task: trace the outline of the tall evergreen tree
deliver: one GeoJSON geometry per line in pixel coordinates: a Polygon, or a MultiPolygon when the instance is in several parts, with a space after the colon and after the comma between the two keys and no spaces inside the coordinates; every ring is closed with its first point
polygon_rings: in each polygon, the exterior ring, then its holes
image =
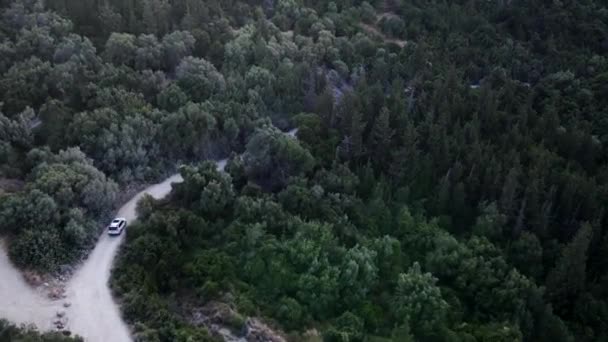
{"type": "Polygon", "coordinates": [[[577,232],[573,239],[564,248],[554,268],[550,271],[546,281],[547,285],[547,294],[552,303],[554,303],[557,312],[562,314],[567,313],[569,309],[577,298],[585,288],[586,278],[586,266],[588,254],[588,250],[592,235],[593,230],[590,224],[584,223],[577,232]]]}
{"type": "Polygon", "coordinates": [[[370,135],[370,143],[373,153],[372,157],[376,162],[378,166],[384,166],[387,160],[390,150],[391,142],[393,135],[393,131],[390,126],[390,114],[387,108],[383,107],[381,110],[379,115],[376,119],[370,135]]]}
{"type": "Polygon", "coordinates": [[[349,149],[351,158],[355,161],[359,161],[362,156],[366,153],[363,137],[363,133],[365,126],[363,119],[362,111],[356,110],[351,117],[351,123],[348,137],[349,141],[349,149]]]}

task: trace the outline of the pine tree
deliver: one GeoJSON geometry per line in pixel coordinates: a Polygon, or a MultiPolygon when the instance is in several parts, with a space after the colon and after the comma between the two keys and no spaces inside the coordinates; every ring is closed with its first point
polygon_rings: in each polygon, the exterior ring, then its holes
{"type": "Polygon", "coordinates": [[[567,312],[569,307],[574,304],[576,297],[584,290],[586,279],[586,267],[588,250],[592,235],[592,226],[586,222],[580,228],[573,239],[563,250],[561,255],[554,268],[549,274],[546,281],[547,287],[547,295],[554,305],[557,311],[562,313],[567,312]]]}
{"type": "Polygon", "coordinates": [[[406,109],[406,103],[404,97],[404,91],[405,87],[403,82],[400,77],[398,78],[392,83],[391,88],[392,92],[388,104],[389,111],[391,114],[391,121],[390,119],[391,126],[396,128],[401,129],[405,127],[407,122],[406,109]]]}
{"type": "Polygon", "coordinates": [[[351,120],[351,125],[349,134],[350,142],[350,152],[351,158],[356,161],[360,159],[365,153],[365,149],[363,143],[363,131],[365,127],[363,120],[362,113],[359,109],[352,114],[351,120]]]}
{"type": "Polygon", "coordinates": [[[459,182],[455,184],[452,190],[450,205],[451,207],[451,214],[459,224],[464,225],[465,221],[468,217],[467,197],[464,183],[459,182]]]}
{"type": "Polygon", "coordinates": [[[144,0],[143,5],[143,11],[142,15],[143,19],[143,23],[146,30],[146,32],[158,35],[159,28],[158,21],[158,13],[156,13],[158,0],[144,0]]]}
{"type": "Polygon", "coordinates": [[[331,86],[327,85],[323,91],[317,99],[316,107],[316,111],[319,115],[323,119],[324,127],[331,128],[335,125],[335,121],[334,98],[331,86]]]}
{"type": "Polygon", "coordinates": [[[108,35],[113,32],[121,32],[123,25],[123,17],[118,13],[115,10],[111,5],[106,2],[99,8],[99,21],[104,23],[102,30],[104,35],[108,35]]]}
{"type": "Polygon", "coordinates": [[[515,215],[516,209],[516,198],[519,188],[519,183],[518,179],[520,172],[517,167],[510,168],[510,170],[505,180],[502,190],[500,201],[500,207],[503,213],[509,216],[515,215]]]}
{"type": "Polygon", "coordinates": [[[383,107],[373,126],[370,138],[371,142],[370,143],[372,150],[374,151],[373,158],[378,164],[376,165],[383,167],[386,161],[391,144],[391,140],[393,135],[393,131],[390,127],[389,118],[390,120],[390,114],[387,108],[383,107]]]}
{"type": "Polygon", "coordinates": [[[450,176],[450,170],[441,180],[438,186],[437,193],[437,197],[435,209],[437,214],[442,214],[446,213],[449,205],[450,197],[452,186],[450,176]]]}
{"type": "Polygon", "coordinates": [[[392,161],[388,171],[392,177],[399,180],[405,178],[406,180],[414,176],[416,172],[416,166],[418,162],[418,158],[420,153],[418,145],[418,133],[416,128],[412,122],[408,120],[401,138],[404,144],[392,153],[392,161]]]}

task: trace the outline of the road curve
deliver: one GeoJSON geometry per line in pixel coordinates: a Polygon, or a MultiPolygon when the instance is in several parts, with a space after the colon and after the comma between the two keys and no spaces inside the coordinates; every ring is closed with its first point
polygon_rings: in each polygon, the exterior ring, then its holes
{"type": "MultiPolygon", "coordinates": [[[[128,342],[132,340],[128,326],[122,319],[120,311],[111,294],[108,284],[114,259],[125,236],[111,237],[104,233],[100,237],[96,246],[82,265],[66,285],[66,298],[62,301],[52,301],[45,296],[42,290],[33,289],[25,282],[21,273],[9,260],[4,243],[0,240],[0,317],[18,324],[31,324],[44,331],[53,329],[53,322],[58,312],[64,312],[67,319],[66,329],[81,336],[88,342],[128,342]],[[69,303],[69,307],[65,308],[62,303],[69,303]]],[[[124,217],[131,223],[136,219],[136,204],[146,193],[158,199],[165,197],[172,189],[171,184],[184,181],[180,174],[174,174],[162,182],[150,186],[133,197],[119,209],[117,216],[124,217]]],[[[217,161],[218,170],[224,170],[226,160],[217,161]]]]}
{"type": "MultiPolygon", "coordinates": [[[[114,259],[124,238],[125,233],[115,238],[103,233],[96,246],[80,269],[75,274],[66,287],[67,300],[71,301],[71,306],[65,311],[68,319],[68,328],[74,333],[84,337],[85,341],[96,342],[110,341],[115,342],[126,342],[131,341],[130,333],[128,327],[122,319],[120,311],[113,299],[108,284],[114,259]]],[[[136,195],[120,208],[116,216],[126,218],[130,224],[137,218],[136,211],[136,204],[146,193],[157,199],[165,197],[172,189],[171,184],[184,181],[180,174],[175,174],[160,183],[150,186],[136,195]]],[[[218,170],[223,170],[227,160],[217,161],[218,170]]]]}
{"type": "MultiPolygon", "coordinates": [[[[106,234],[102,234],[96,246],[82,266],[67,284],[66,289],[67,300],[72,304],[65,312],[68,319],[68,328],[74,333],[84,337],[85,341],[97,342],[108,341],[124,342],[131,341],[129,329],[122,319],[119,308],[113,300],[108,284],[114,259],[120,245],[123,241],[125,233],[115,238],[106,234]]],[[[157,184],[150,186],[136,195],[118,210],[117,216],[126,218],[128,223],[132,223],[136,218],[136,204],[145,194],[149,194],[158,199],[167,195],[171,190],[171,183],[182,182],[181,176],[176,174],[157,184]]]]}
{"type": "MultiPolygon", "coordinates": [[[[0,317],[18,324],[31,324],[44,331],[53,329],[53,322],[58,312],[64,312],[67,322],[66,329],[81,336],[88,342],[127,342],[132,341],[129,328],[122,318],[121,313],[111,294],[108,284],[114,259],[124,238],[124,234],[117,237],[111,237],[104,233],[88,257],[66,285],[66,298],[62,301],[53,301],[47,298],[41,290],[34,289],[25,282],[21,273],[9,260],[4,243],[0,239],[0,317]],[[67,309],[62,305],[69,302],[67,309]]],[[[150,186],[136,195],[119,209],[117,216],[126,218],[131,224],[136,218],[136,204],[146,193],[158,199],[165,197],[172,189],[171,184],[184,181],[180,174],[174,174],[162,182],[150,186]]],[[[226,159],[217,162],[218,170],[223,171],[226,164],[226,159]]],[[[297,128],[286,133],[295,138],[297,128]]]]}

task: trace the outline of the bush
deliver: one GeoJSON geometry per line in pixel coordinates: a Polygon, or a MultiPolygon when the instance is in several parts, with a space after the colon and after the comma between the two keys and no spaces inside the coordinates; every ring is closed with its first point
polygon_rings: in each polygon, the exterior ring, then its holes
{"type": "Polygon", "coordinates": [[[220,294],[221,289],[219,284],[217,282],[211,281],[205,281],[205,283],[201,286],[197,292],[199,297],[203,300],[207,301],[218,297],[220,294]]]}
{"type": "Polygon", "coordinates": [[[148,194],[144,194],[144,196],[137,202],[136,207],[136,212],[139,220],[144,220],[148,218],[152,213],[153,212],[156,205],[156,200],[152,196],[148,194]]]}
{"type": "Polygon", "coordinates": [[[276,315],[285,325],[287,327],[291,329],[296,329],[302,325],[303,311],[302,307],[299,302],[292,298],[284,297],[280,301],[277,307],[277,311],[276,315]]]}
{"type": "Polygon", "coordinates": [[[27,229],[21,234],[16,237],[11,244],[9,254],[11,258],[17,265],[25,267],[31,267],[38,270],[45,271],[49,271],[53,270],[59,265],[66,260],[64,249],[62,247],[62,242],[58,233],[52,230],[52,228],[45,227],[40,230],[27,229]]]}
{"type": "Polygon", "coordinates": [[[0,341],[13,342],[81,342],[85,340],[77,336],[71,337],[64,336],[61,332],[47,332],[43,333],[39,332],[34,328],[25,326],[18,327],[4,319],[0,319],[0,341]]]}
{"type": "Polygon", "coordinates": [[[245,326],[246,322],[246,318],[238,313],[228,315],[224,323],[230,328],[237,333],[242,331],[245,326]]]}
{"type": "Polygon", "coordinates": [[[406,26],[404,21],[399,17],[394,16],[390,16],[382,19],[380,23],[381,28],[382,32],[392,37],[404,38],[406,32],[405,31],[406,26]]]}

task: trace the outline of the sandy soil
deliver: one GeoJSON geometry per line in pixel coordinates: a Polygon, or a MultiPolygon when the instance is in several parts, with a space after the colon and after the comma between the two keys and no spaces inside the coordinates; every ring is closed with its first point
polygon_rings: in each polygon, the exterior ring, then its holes
{"type": "Polygon", "coordinates": [[[52,327],[52,321],[56,313],[62,307],[60,303],[52,301],[45,296],[43,292],[31,288],[25,281],[22,275],[9,260],[4,243],[0,240],[0,318],[5,318],[12,322],[27,324],[33,324],[42,330],[50,330],[52,327]]]}
{"type": "Polygon", "coordinates": [[[387,43],[391,43],[395,44],[401,48],[405,47],[407,45],[407,41],[394,38],[390,38],[388,37],[383,33],[375,26],[363,23],[360,23],[359,26],[365,30],[368,34],[374,35],[380,38],[383,42],[387,43]]]}

